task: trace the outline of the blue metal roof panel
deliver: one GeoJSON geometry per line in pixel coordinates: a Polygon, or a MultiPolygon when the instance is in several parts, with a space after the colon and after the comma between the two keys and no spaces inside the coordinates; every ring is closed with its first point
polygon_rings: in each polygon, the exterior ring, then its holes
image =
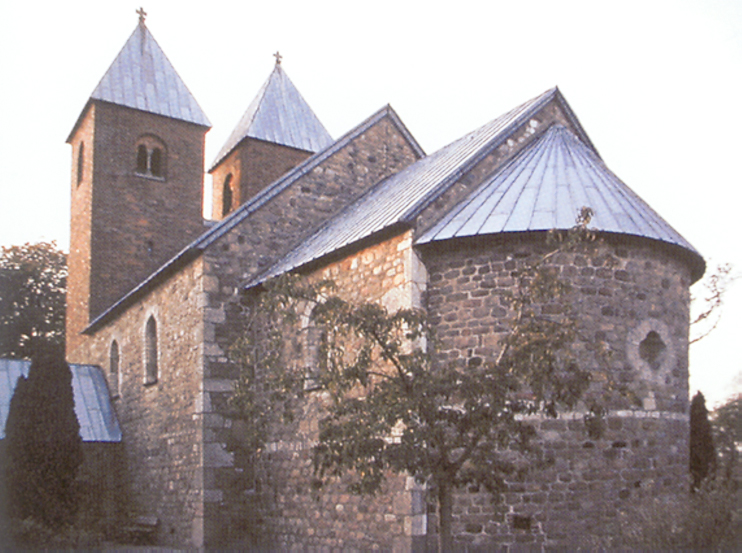
{"type": "Polygon", "coordinates": [[[568,129],[560,125],[553,125],[544,135],[486,181],[433,227],[417,240],[418,244],[451,238],[506,232],[515,232],[571,228],[581,207],[588,206],[595,210],[590,226],[594,230],[633,235],[664,241],[684,248],[698,255],[695,249],[653,210],[607,168],[597,155],[568,129]]]}
{"type": "Polygon", "coordinates": [[[245,138],[250,137],[307,151],[316,152],[323,150],[334,141],[287,75],[280,64],[276,64],[271,74],[249,106],[211,165],[212,170],[245,138]]]}
{"type": "MultiPolygon", "coordinates": [[[[97,366],[70,364],[75,410],[80,426],[80,435],[85,442],[120,442],[123,437],[111,403],[105,378],[97,366]]],[[[4,439],[6,423],[11,399],[19,377],[27,377],[31,362],[26,360],[18,360],[0,359],[0,439],[4,439]]]]}
{"type": "Polygon", "coordinates": [[[208,119],[154,38],[144,24],[140,23],[125,44],[91,95],[91,99],[104,101],[210,127],[208,119]]]}
{"type": "Polygon", "coordinates": [[[251,286],[277,275],[292,270],[398,223],[409,221],[426,205],[436,198],[467,171],[500,144],[525,120],[558,95],[557,88],[548,91],[516,108],[436,152],[418,161],[380,183],[266,272],[247,285],[251,286]]]}

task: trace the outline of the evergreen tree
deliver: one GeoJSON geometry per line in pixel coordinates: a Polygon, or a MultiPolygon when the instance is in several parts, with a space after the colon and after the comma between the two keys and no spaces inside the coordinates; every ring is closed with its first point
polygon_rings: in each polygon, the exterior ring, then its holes
{"type": "Polygon", "coordinates": [[[708,413],[705,403],[705,398],[701,392],[697,392],[692,400],[690,410],[690,470],[692,478],[692,490],[697,490],[704,479],[714,472],[716,459],[711,427],[708,417],[708,413]]]}
{"type": "Polygon", "coordinates": [[[5,429],[7,453],[7,487],[10,517],[20,519],[33,518],[52,527],[58,527],[71,522],[76,510],[73,493],[73,484],[77,470],[82,461],[82,443],[79,423],[75,414],[71,372],[64,358],[63,350],[58,346],[45,345],[40,347],[34,354],[28,377],[21,377],[17,383],[10,407],[5,429]]]}

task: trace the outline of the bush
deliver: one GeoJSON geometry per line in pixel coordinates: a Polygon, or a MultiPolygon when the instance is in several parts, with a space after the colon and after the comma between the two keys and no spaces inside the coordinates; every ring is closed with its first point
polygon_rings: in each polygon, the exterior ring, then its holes
{"type": "Polygon", "coordinates": [[[712,480],[705,482],[694,492],[681,497],[657,498],[647,500],[630,513],[623,513],[619,524],[620,536],[617,543],[610,543],[609,547],[649,550],[679,550],[736,549],[742,541],[742,523],[736,510],[737,484],[732,480],[712,480]]]}

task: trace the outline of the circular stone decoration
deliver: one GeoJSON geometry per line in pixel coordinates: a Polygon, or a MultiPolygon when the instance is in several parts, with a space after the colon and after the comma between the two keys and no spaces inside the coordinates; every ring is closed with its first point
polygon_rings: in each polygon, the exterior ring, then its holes
{"type": "Polygon", "coordinates": [[[655,319],[646,319],[629,332],[627,339],[627,359],[634,368],[640,370],[645,378],[663,384],[665,372],[675,366],[676,354],[668,327],[662,321],[655,319]]]}

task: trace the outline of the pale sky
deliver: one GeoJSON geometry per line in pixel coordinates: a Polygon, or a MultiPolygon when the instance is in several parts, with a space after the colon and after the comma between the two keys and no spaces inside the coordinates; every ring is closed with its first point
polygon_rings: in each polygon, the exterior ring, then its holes
{"type": "MultiPolygon", "coordinates": [[[[437,1],[377,0],[370,2],[316,0],[256,2],[234,1],[146,0],[147,26],[213,124],[206,143],[206,165],[211,161],[270,72],[278,49],[283,56],[283,67],[330,133],[336,138],[389,102],[428,154],[557,84],[609,167],[700,251],[710,265],[729,261],[742,273],[742,247],[739,243],[742,200],[740,166],[742,115],[742,4],[739,0],[669,1],[437,1]]],[[[90,94],[138,23],[137,3],[117,0],[3,2],[0,23],[0,168],[0,246],[51,239],[68,249],[70,146],[64,142],[90,94]]],[[[730,290],[718,330],[691,348],[691,393],[702,390],[710,407],[732,394],[742,392],[742,357],[734,344],[742,338],[742,280],[730,290]]]]}

